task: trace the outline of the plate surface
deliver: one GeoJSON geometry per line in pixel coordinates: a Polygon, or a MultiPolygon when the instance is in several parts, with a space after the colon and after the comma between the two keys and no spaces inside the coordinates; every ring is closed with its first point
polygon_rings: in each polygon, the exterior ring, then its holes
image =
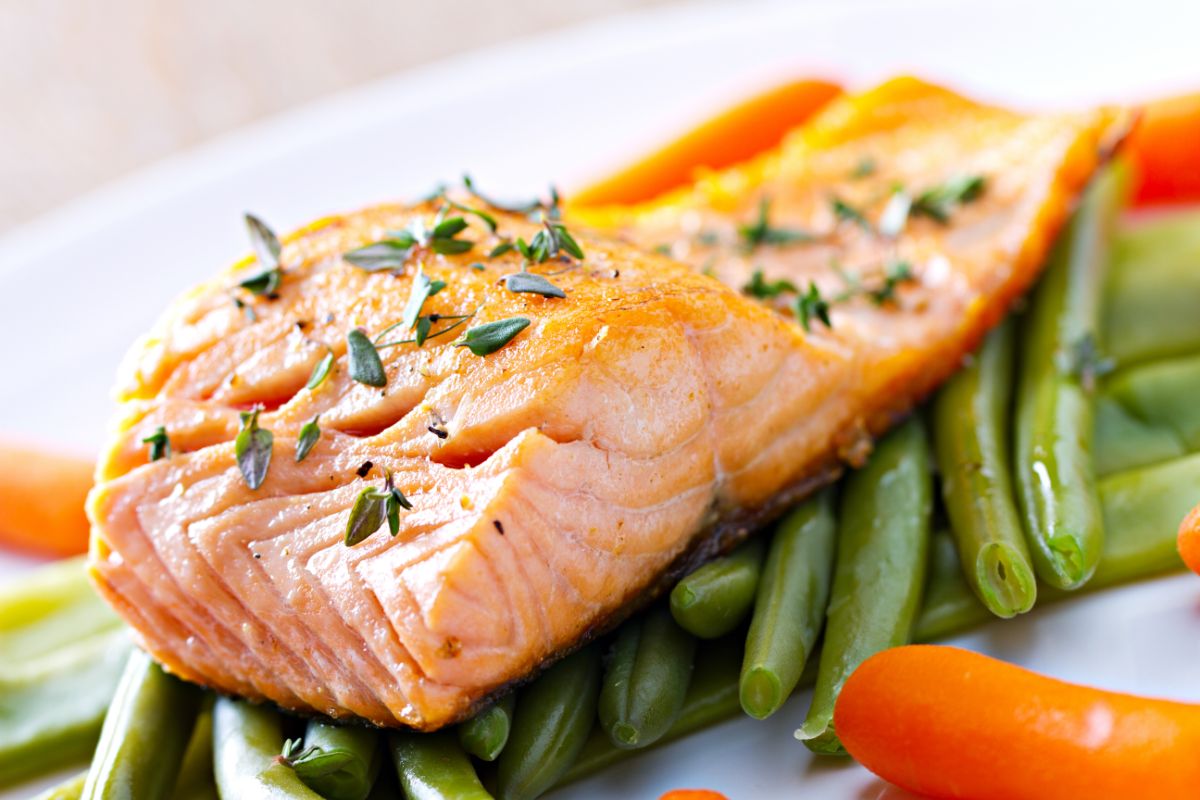
{"type": "MultiPolygon", "coordinates": [[[[87,452],[98,448],[111,407],[107,391],[121,354],[171,297],[238,256],[246,247],[240,213],[251,209],[282,231],[315,217],[385,199],[412,197],[467,170],[488,190],[511,196],[539,190],[551,179],[568,190],[732,100],[793,76],[821,75],[858,87],[903,71],[946,82],[979,97],[1036,109],[1135,99],[1200,88],[1193,33],[1200,28],[1200,3],[1146,0],[1137,3],[920,0],[903,4],[846,0],[842,2],[699,4],[646,12],[485,50],[348,92],[223,138],[94,193],[0,240],[0,330],[6,379],[0,383],[0,417],[4,430],[87,452]]],[[[1078,599],[1013,622],[993,624],[959,642],[1051,674],[1119,689],[1200,701],[1193,665],[1200,662],[1200,583],[1179,576],[1078,599]]],[[[767,723],[739,719],[635,759],[554,797],[650,797],[680,786],[712,787],[737,798],[796,796],[844,798],[904,797],[850,763],[816,764],[790,735],[804,714],[807,696],[799,696],[767,723]]],[[[30,561],[0,555],[0,579],[28,568],[30,561]]],[[[33,786],[0,793],[0,800],[27,797],[33,786]]]]}

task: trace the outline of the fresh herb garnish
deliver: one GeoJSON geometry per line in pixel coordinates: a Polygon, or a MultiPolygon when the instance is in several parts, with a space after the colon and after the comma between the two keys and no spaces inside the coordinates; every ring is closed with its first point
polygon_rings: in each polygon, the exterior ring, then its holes
{"type": "Polygon", "coordinates": [[[514,317],[509,319],[498,320],[468,329],[462,337],[454,345],[458,347],[466,347],[477,356],[486,356],[492,354],[506,345],[518,334],[530,325],[530,320],[523,317],[514,317]]]}
{"type": "Polygon", "coordinates": [[[344,540],[345,546],[354,546],[367,538],[378,530],[386,520],[392,537],[399,533],[399,513],[400,509],[411,510],[414,506],[394,485],[393,475],[390,470],[385,470],[385,481],[382,489],[371,486],[362,490],[358,496],[349,516],[344,540]]]}
{"type": "Polygon", "coordinates": [[[275,294],[282,279],[282,272],[280,264],[281,245],[277,236],[262,220],[247,212],[244,216],[248,233],[260,267],[260,271],[240,281],[237,285],[246,289],[256,296],[271,296],[275,294]]]}
{"type": "Polygon", "coordinates": [[[321,437],[321,431],[319,425],[319,419],[320,415],[318,413],[302,427],[298,436],[295,455],[295,461],[300,462],[304,460],[321,437]]]}
{"type": "Polygon", "coordinates": [[[355,266],[368,272],[372,272],[403,269],[417,243],[416,239],[407,231],[392,232],[390,238],[344,253],[343,258],[355,266]]]}
{"type": "Polygon", "coordinates": [[[456,237],[468,227],[466,220],[459,215],[438,221],[430,231],[421,219],[416,219],[405,229],[388,233],[386,239],[343,253],[343,258],[350,263],[368,272],[395,270],[404,268],[412,255],[419,249],[426,249],[432,252],[445,255],[466,253],[473,248],[474,242],[456,237]]]}
{"type": "Polygon", "coordinates": [[[563,253],[580,261],[585,258],[584,251],[563,224],[545,219],[543,223],[543,229],[538,231],[527,245],[521,238],[516,240],[515,246],[526,260],[535,263],[542,263],[563,253]]]}
{"type": "Polygon", "coordinates": [[[347,338],[350,377],[357,382],[370,386],[381,388],[386,386],[387,380],[381,359],[375,346],[362,329],[355,328],[348,333],[347,338]]]}
{"type": "Polygon", "coordinates": [[[836,218],[840,221],[850,222],[869,232],[873,230],[872,225],[862,211],[838,197],[834,196],[831,200],[831,206],[836,218]]]}
{"type": "Polygon", "coordinates": [[[744,293],[760,299],[767,299],[774,298],[784,293],[793,293],[798,291],[797,286],[787,279],[781,279],[770,282],[765,281],[762,270],[755,270],[749,282],[741,288],[744,293]]]}
{"type": "Polygon", "coordinates": [[[986,187],[986,179],[983,175],[955,176],[939,185],[926,190],[917,195],[912,201],[911,214],[915,216],[926,216],[944,224],[948,221],[955,208],[980,198],[986,187]]]}
{"type": "Polygon", "coordinates": [[[770,200],[764,196],[760,201],[756,220],[750,224],[739,226],[738,232],[745,246],[750,249],[766,245],[773,245],[777,246],[810,242],[814,240],[813,234],[801,229],[772,226],[769,220],[770,210],[770,200]]]}
{"type": "Polygon", "coordinates": [[[306,388],[310,390],[314,390],[324,382],[330,373],[334,362],[334,356],[333,352],[330,348],[326,353],[315,365],[306,384],[306,388]]]}
{"type": "Polygon", "coordinates": [[[1065,372],[1077,380],[1086,393],[1092,393],[1095,389],[1099,378],[1112,372],[1115,368],[1115,361],[1101,353],[1096,337],[1090,332],[1086,332],[1072,343],[1066,357],[1065,372]]]}
{"type": "Polygon", "coordinates": [[[490,214],[479,209],[473,208],[460,203],[448,197],[442,192],[439,196],[449,207],[467,214],[474,216],[483,222],[492,233],[496,232],[498,225],[494,217],[490,214]]]}
{"type": "Polygon", "coordinates": [[[258,416],[262,410],[262,406],[256,406],[250,412],[240,412],[241,427],[235,441],[235,451],[236,461],[246,483],[251,490],[257,490],[265,480],[271,460],[273,448],[273,434],[268,430],[260,428],[258,424],[258,416]]]}
{"type": "Polygon", "coordinates": [[[544,276],[526,271],[522,271],[505,276],[504,280],[505,286],[509,291],[516,293],[531,293],[550,298],[565,298],[566,294],[562,289],[551,282],[544,276]]]}
{"type": "Polygon", "coordinates": [[[811,332],[811,324],[813,320],[817,320],[824,324],[826,328],[832,328],[830,316],[830,303],[823,297],[815,283],[810,281],[806,292],[798,294],[794,302],[793,309],[796,317],[806,332],[811,332]]]}
{"type": "Polygon", "coordinates": [[[493,248],[487,255],[488,259],[493,259],[516,249],[513,241],[505,239],[493,248]]]}
{"type": "Polygon", "coordinates": [[[877,287],[867,290],[867,294],[874,304],[881,305],[894,300],[896,291],[899,284],[913,280],[915,276],[909,263],[905,261],[893,261],[886,265],[883,282],[877,287]]]}
{"type": "Polygon", "coordinates": [[[463,175],[463,184],[469,193],[486,204],[499,210],[515,214],[532,215],[539,211],[545,212],[546,216],[551,219],[558,219],[561,215],[561,198],[557,190],[552,184],[549,188],[549,200],[535,199],[522,203],[507,203],[496,200],[478,190],[470,176],[463,175]]]}
{"type": "Polygon", "coordinates": [[[474,245],[472,241],[455,238],[469,226],[463,217],[451,217],[438,223],[429,234],[428,239],[421,243],[436,253],[445,255],[460,254],[470,251],[474,245]]]}
{"type": "Polygon", "coordinates": [[[251,305],[247,303],[240,298],[235,296],[233,300],[235,307],[239,309],[243,314],[248,322],[252,323],[257,322],[257,314],[251,305]]]}
{"type": "Polygon", "coordinates": [[[406,330],[414,327],[427,299],[435,295],[447,286],[446,282],[429,278],[423,270],[419,268],[412,285],[409,298],[402,315],[401,324],[406,330]]]}
{"type": "Polygon", "coordinates": [[[873,175],[877,170],[877,162],[870,156],[863,156],[857,163],[848,176],[852,179],[861,179],[873,175]]]}
{"type": "Polygon", "coordinates": [[[153,434],[142,439],[141,442],[149,445],[149,458],[151,462],[165,458],[169,459],[172,455],[172,449],[170,441],[164,426],[160,425],[155,430],[153,434]]]}
{"type": "Polygon", "coordinates": [[[286,739],[281,754],[275,757],[276,762],[292,769],[304,783],[325,777],[345,768],[354,758],[352,754],[343,750],[326,751],[315,745],[301,749],[301,739],[286,739]]]}

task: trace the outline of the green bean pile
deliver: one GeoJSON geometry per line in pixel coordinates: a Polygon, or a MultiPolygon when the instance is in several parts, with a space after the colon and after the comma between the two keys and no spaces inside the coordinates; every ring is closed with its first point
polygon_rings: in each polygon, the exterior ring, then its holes
{"type": "Polygon", "coordinates": [[[117,618],[89,591],[77,561],[53,564],[0,597],[0,787],[92,757],[90,769],[42,798],[176,798],[365,800],[369,798],[533,798],[643,750],[742,712],[759,719],[772,716],[799,687],[813,686],[813,699],[796,736],[817,753],[843,753],[831,716],[839,689],[858,663],[885,647],[943,637],[993,618],[1011,618],[1047,601],[1176,569],[1175,531],[1200,485],[1200,238],[1200,213],[1175,214],[1114,233],[1123,181],[1115,168],[1097,178],[1061,239],[1025,313],[995,328],[972,359],[925,408],[881,440],[868,464],[789,512],[774,529],[686,576],[669,595],[604,638],[578,651],[457,728],[432,734],[385,732],[294,719],[272,708],[205,693],[168,675],[129,644],[117,618]]]}

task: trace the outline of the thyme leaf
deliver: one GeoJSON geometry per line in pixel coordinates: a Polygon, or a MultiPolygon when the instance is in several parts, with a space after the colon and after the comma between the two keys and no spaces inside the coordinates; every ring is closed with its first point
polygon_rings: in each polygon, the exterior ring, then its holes
{"type": "Polygon", "coordinates": [[[151,435],[141,439],[141,442],[149,445],[149,460],[153,462],[164,458],[169,459],[172,455],[172,449],[170,441],[164,426],[159,425],[151,435]]]}
{"type": "Polygon", "coordinates": [[[981,175],[959,175],[917,194],[912,203],[911,213],[915,216],[926,216],[944,224],[948,222],[953,210],[979,198],[986,189],[986,178],[981,175]]]}
{"type": "Polygon", "coordinates": [[[474,355],[482,357],[492,354],[506,345],[523,330],[530,325],[530,319],[522,317],[515,317],[487,323],[468,329],[460,339],[454,343],[456,347],[467,347],[474,355]]]}
{"type": "Polygon", "coordinates": [[[327,349],[326,353],[315,365],[306,384],[306,388],[310,390],[314,390],[324,382],[330,373],[334,362],[334,355],[332,349],[327,349]]]}
{"type": "Polygon", "coordinates": [[[318,413],[301,428],[298,436],[295,454],[295,461],[298,463],[304,460],[321,437],[321,431],[319,425],[319,419],[320,415],[318,413]]]}
{"type": "Polygon", "coordinates": [[[814,282],[810,281],[806,292],[797,295],[793,305],[793,309],[796,317],[806,332],[811,332],[811,324],[814,319],[824,324],[826,328],[832,328],[830,316],[830,302],[823,297],[819,289],[814,282]]]}
{"type": "Polygon", "coordinates": [[[790,228],[774,226],[770,223],[770,199],[763,196],[759,204],[757,217],[753,223],[739,226],[738,233],[745,246],[749,249],[767,245],[778,246],[811,242],[816,238],[807,231],[797,228],[790,228]]]}
{"type": "Polygon", "coordinates": [[[741,288],[744,293],[759,299],[770,299],[785,293],[793,293],[799,291],[794,283],[786,279],[781,279],[770,282],[765,281],[762,270],[755,270],[750,280],[741,288]]]}
{"type": "Polygon", "coordinates": [[[505,286],[509,291],[516,293],[531,293],[550,298],[566,298],[565,292],[542,275],[522,271],[505,276],[504,280],[505,286]]]}
{"type": "Polygon", "coordinates": [[[248,487],[252,490],[257,490],[264,482],[270,465],[273,449],[273,435],[271,431],[259,427],[258,420],[262,407],[257,405],[250,411],[240,413],[241,427],[235,441],[235,456],[240,471],[248,487]]]}
{"type": "Polygon", "coordinates": [[[351,378],[357,382],[370,386],[381,388],[386,386],[387,380],[380,357],[376,348],[362,329],[357,328],[350,331],[347,336],[347,351],[349,358],[349,373],[351,378]]]}

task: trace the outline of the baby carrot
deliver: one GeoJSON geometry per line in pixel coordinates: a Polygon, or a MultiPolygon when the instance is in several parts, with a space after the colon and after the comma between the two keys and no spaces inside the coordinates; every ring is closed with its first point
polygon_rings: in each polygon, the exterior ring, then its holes
{"type": "Polygon", "coordinates": [[[1142,118],[1128,139],[1127,150],[1138,168],[1139,182],[1135,196],[1135,205],[1200,202],[1200,152],[1195,144],[1200,140],[1200,93],[1161,100],[1147,105],[1142,118]]]}
{"type": "Polygon", "coordinates": [[[54,556],[66,556],[84,552],[87,548],[89,527],[84,511],[85,498],[93,483],[93,463],[87,459],[49,452],[45,450],[4,441],[0,445],[0,545],[35,553],[54,556]]]}
{"type": "Polygon", "coordinates": [[[820,80],[798,80],[774,88],[723,111],[656,151],[610,176],[571,194],[570,202],[577,207],[635,203],[648,200],[691,181],[696,167],[720,169],[743,161],[779,143],[787,132],[804,121],[841,92],[837,86],[820,80]]]}
{"type": "Polygon", "coordinates": [[[1180,555],[1187,566],[1194,572],[1200,575],[1200,505],[1197,505],[1185,518],[1179,528],[1177,544],[1180,555]]]}
{"type": "Polygon", "coordinates": [[[703,789],[678,789],[669,791],[660,796],[659,800],[727,800],[726,796],[716,791],[703,789]]]}
{"type": "Polygon", "coordinates": [[[1200,781],[1200,705],[1137,697],[1063,682],[970,651],[946,646],[914,645],[884,651],[863,662],[843,686],[833,718],[841,742],[859,762],[883,778],[921,796],[975,800],[1037,798],[1041,800],[1152,797],[1162,800],[1196,798],[1200,781]]]}

